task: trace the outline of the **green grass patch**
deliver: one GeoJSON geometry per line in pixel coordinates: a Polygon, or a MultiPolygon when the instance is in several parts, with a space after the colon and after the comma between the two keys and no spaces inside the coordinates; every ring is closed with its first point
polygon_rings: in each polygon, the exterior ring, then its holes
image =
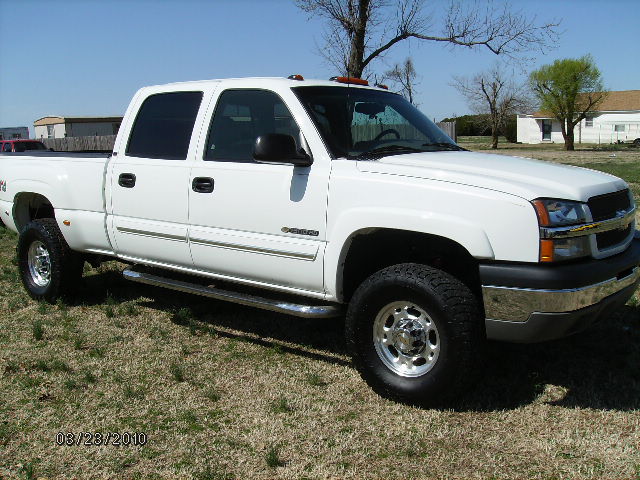
{"type": "Polygon", "coordinates": [[[33,321],[32,326],[32,333],[34,340],[39,341],[43,340],[44,336],[44,331],[45,331],[43,322],[39,319],[37,319],[33,321]]]}
{"type": "Polygon", "coordinates": [[[180,363],[175,361],[170,364],[169,369],[171,375],[176,382],[182,382],[186,381],[186,375],[184,370],[184,366],[180,363]]]}

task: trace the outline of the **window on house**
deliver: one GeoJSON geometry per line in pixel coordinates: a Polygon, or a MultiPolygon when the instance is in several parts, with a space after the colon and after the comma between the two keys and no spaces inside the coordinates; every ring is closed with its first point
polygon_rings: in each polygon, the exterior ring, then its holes
{"type": "Polygon", "coordinates": [[[19,133],[13,133],[12,136],[12,138],[16,139],[20,139],[21,138],[21,134],[19,133]]]}
{"type": "Polygon", "coordinates": [[[593,117],[588,116],[586,117],[585,118],[585,127],[593,127],[593,117]]]}
{"type": "Polygon", "coordinates": [[[54,132],[54,125],[47,125],[47,133],[48,137],[46,138],[53,138],[55,137],[54,132]]]}
{"type": "Polygon", "coordinates": [[[625,125],[623,124],[615,124],[614,129],[615,132],[625,132],[625,125]]]}

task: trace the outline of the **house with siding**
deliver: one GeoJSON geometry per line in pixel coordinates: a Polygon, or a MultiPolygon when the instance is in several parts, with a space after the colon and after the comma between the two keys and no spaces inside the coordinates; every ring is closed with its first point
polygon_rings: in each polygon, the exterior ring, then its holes
{"type": "Polygon", "coordinates": [[[70,137],[97,136],[113,135],[117,134],[119,128],[123,117],[71,117],[47,116],[34,121],[35,139],[50,139],[70,137]]]}
{"type": "MultiPolygon", "coordinates": [[[[640,90],[629,90],[625,91],[611,91],[599,105],[597,110],[589,113],[574,129],[575,144],[584,143],[607,144],[614,143],[640,141],[640,90]]],[[[517,142],[532,144],[539,143],[563,143],[560,122],[547,112],[534,112],[536,113],[518,115],[517,122],[517,142]]]]}

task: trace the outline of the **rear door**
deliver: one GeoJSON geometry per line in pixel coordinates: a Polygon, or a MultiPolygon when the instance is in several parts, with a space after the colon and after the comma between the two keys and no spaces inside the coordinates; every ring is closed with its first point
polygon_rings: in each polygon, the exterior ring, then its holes
{"type": "Polygon", "coordinates": [[[140,104],[127,144],[122,145],[110,164],[111,196],[111,216],[108,223],[116,252],[122,258],[160,264],[165,266],[192,267],[192,263],[187,238],[191,138],[204,95],[203,91],[173,91],[153,94],[139,100],[140,104]]]}
{"type": "Polygon", "coordinates": [[[220,92],[209,124],[209,128],[191,172],[189,198],[190,241],[193,260],[197,269],[222,276],[281,287],[319,292],[323,290],[323,256],[325,243],[327,192],[330,167],[330,159],[317,148],[311,167],[297,167],[290,164],[262,164],[253,160],[253,149],[257,136],[272,133],[292,135],[300,149],[303,145],[299,122],[307,122],[307,128],[313,128],[298,102],[297,110],[288,108],[297,101],[290,90],[277,93],[268,90],[248,89],[228,89],[220,92]]]}

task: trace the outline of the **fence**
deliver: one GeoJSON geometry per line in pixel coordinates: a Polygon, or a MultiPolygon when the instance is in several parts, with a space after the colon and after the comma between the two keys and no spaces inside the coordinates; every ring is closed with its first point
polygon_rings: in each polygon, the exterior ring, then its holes
{"type": "MultiPolygon", "coordinates": [[[[368,141],[375,138],[381,133],[382,127],[376,124],[368,124],[366,125],[357,125],[352,127],[352,139],[354,144],[363,141],[368,141]]],[[[389,132],[383,139],[390,140],[396,138],[394,131],[397,132],[400,138],[415,139],[426,138],[414,127],[407,124],[393,124],[385,126],[389,132]]],[[[455,126],[455,122],[440,122],[436,124],[440,129],[455,141],[456,139],[455,126]]]]}
{"type": "Polygon", "coordinates": [[[110,135],[108,136],[97,136],[75,137],[70,137],[50,139],[41,139],[47,148],[51,148],[55,151],[67,151],[71,152],[76,151],[112,151],[116,136],[114,135],[110,135]]]}
{"type": "MultiPolygon", "coordinates": [[[[71,152],[76,151],[100,151],[111,152],[113,148],[116,136],[114,135],[104,136],[70,137],[51,139],[41,139],[47,148],[51,148],[55,151],[63,152],[67,151],[71,152]]],[[[355,126],[354,137],[354,141],[369,139],[374,138],[379,131],[379,126],[375,125],[365,126],[355,126]]],[[[439,122],[437,124],[440,129],[455,141],[456,139],[455,122],[439,122]]],[[[397,125],[395,127],[401,135],[407,138],[419,138],[414,128],[407,125],[397,125]]]]}
{"type": "Polygon", "coordinates": [[[456,127],[456,123],[455,121],[453,122],[439,122],[438,121],[437,126],[452,139],[457,142],[456,127]]]}

